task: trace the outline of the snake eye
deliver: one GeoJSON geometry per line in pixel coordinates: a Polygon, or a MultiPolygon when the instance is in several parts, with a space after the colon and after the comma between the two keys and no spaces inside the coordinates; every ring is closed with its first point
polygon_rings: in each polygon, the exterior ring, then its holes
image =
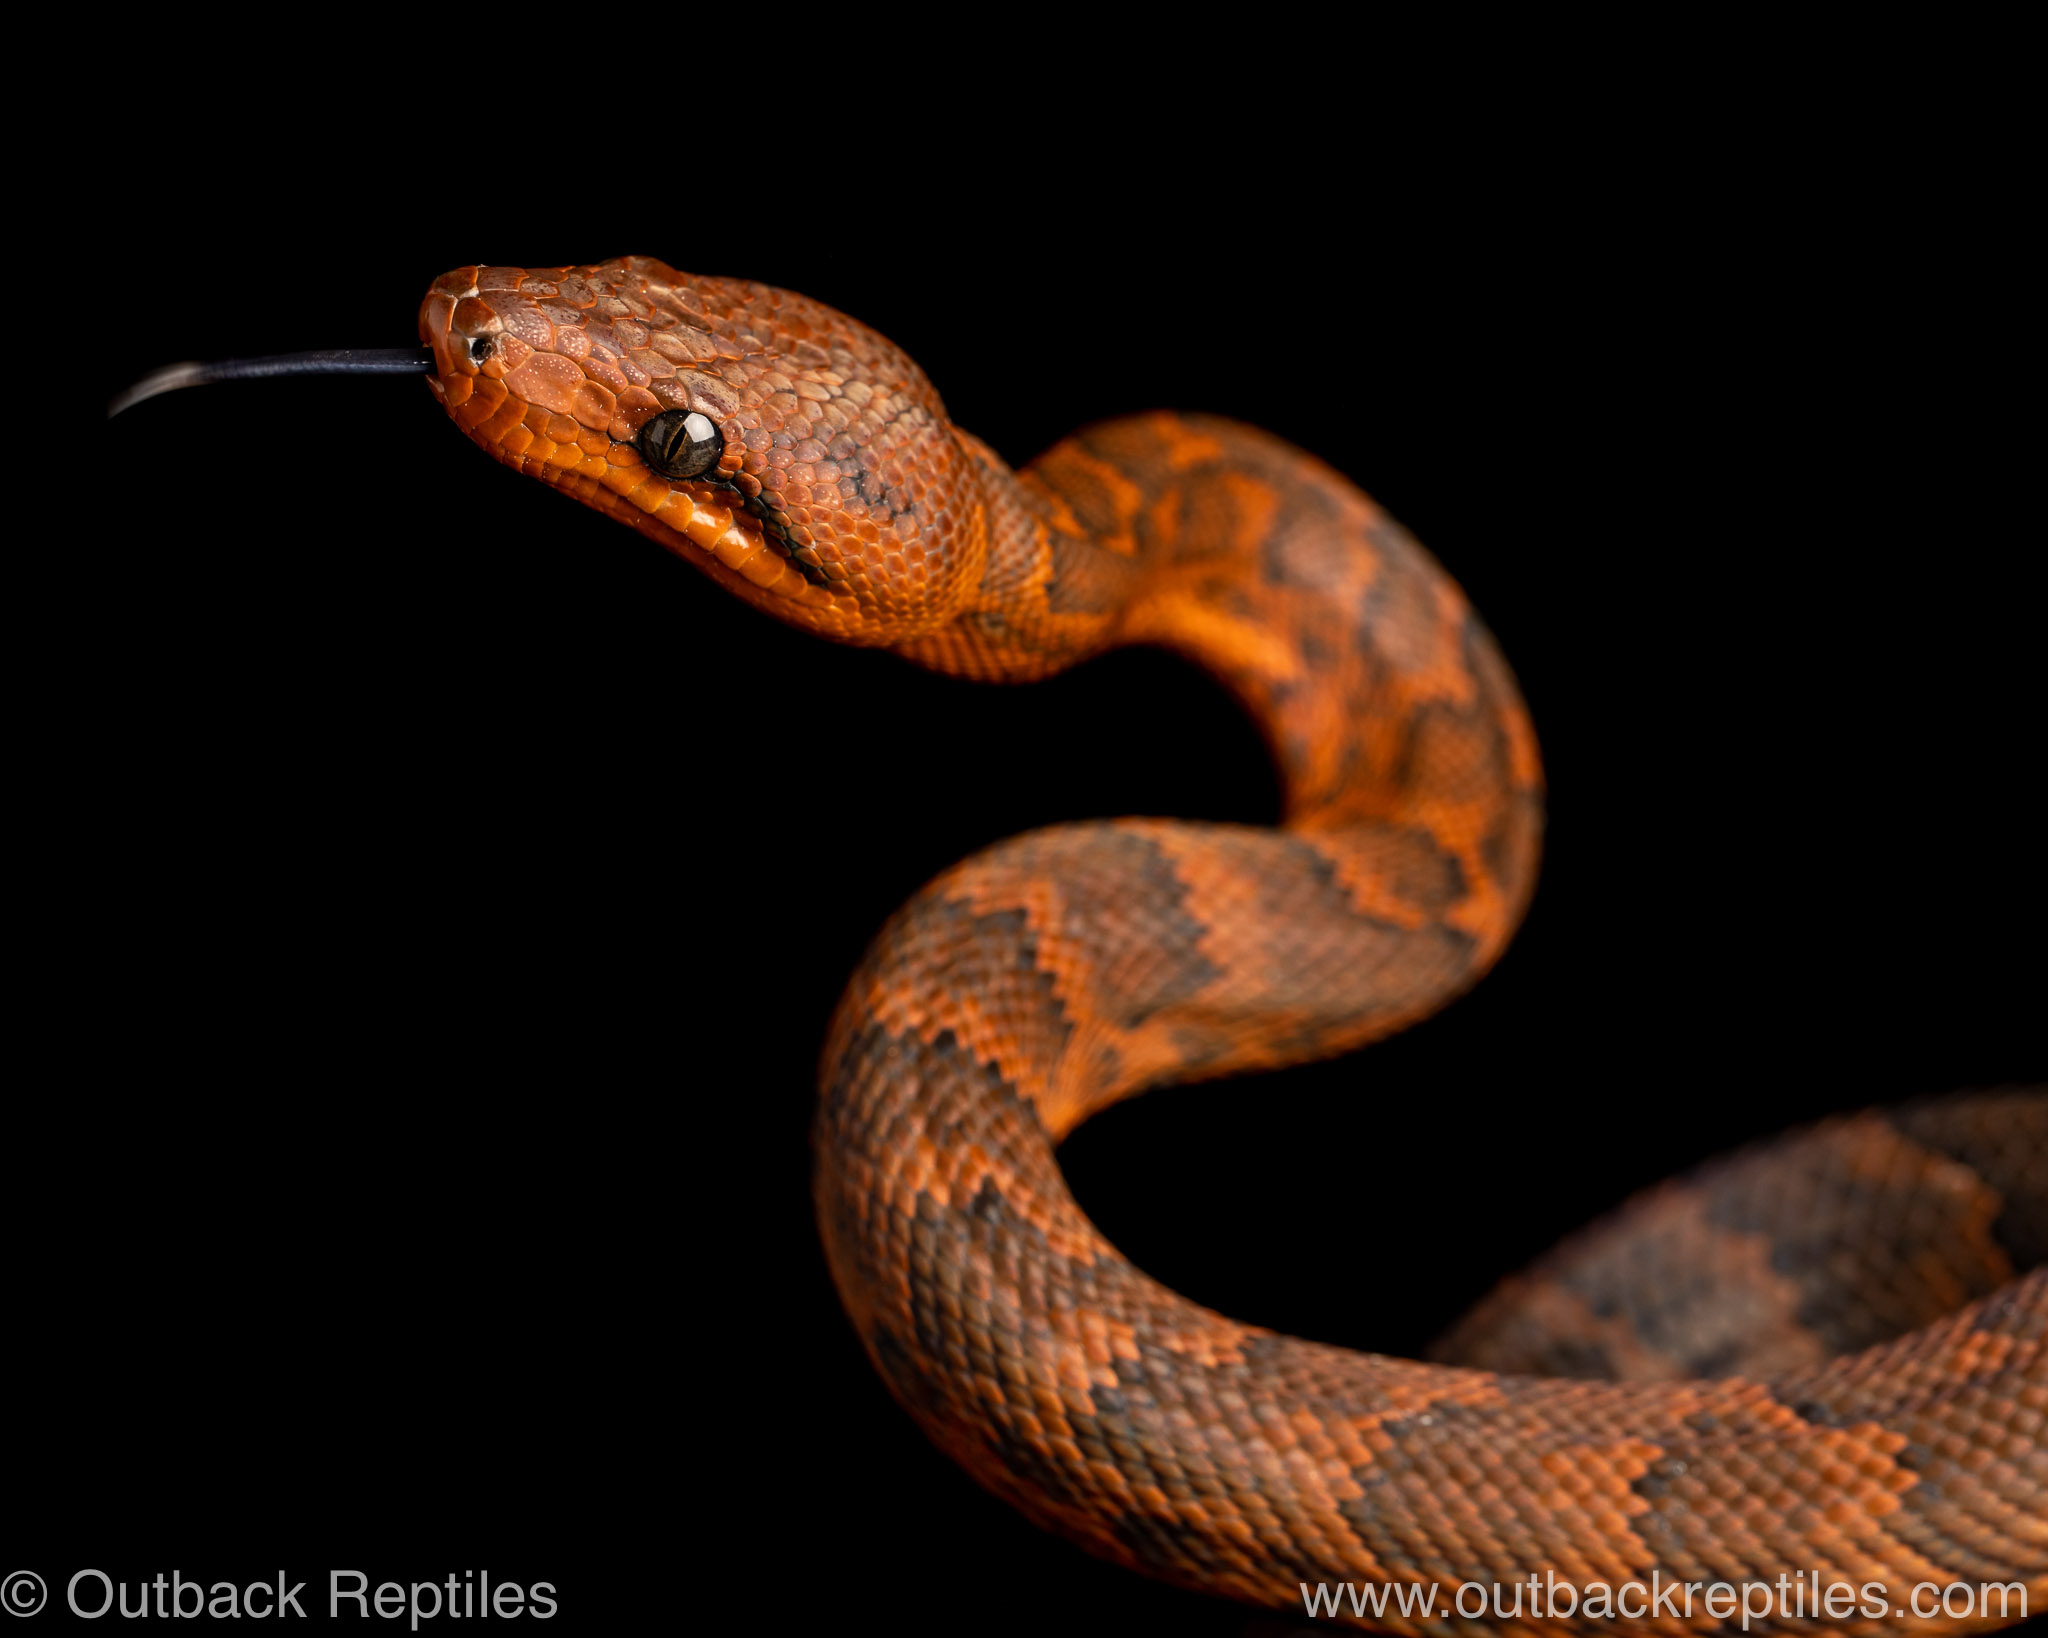
{"type": "Polygon", "coordinates": [[[468,355],[471,363],[480,364],[491,358],[494,344],[489,336],[479,336],[471,339],[468,345],[468,355]]]}
{"type": "Polygon", "coordinates": [[[648,421],[639,432],[638,445],[649,465],[665,476],[678,479],[696,478],[715,466],[723,451],[723,441],[717,427],[702,413],[669,410],[648,421]]]}

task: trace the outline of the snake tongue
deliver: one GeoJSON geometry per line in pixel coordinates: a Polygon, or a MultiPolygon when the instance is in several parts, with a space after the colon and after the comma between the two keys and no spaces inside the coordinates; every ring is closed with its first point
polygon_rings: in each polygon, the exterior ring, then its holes
{"type": "Polygon", "coordinates": [[[425,348],[318,350],[256,358],[170,364],[153,371],[110,399],[106,413],[109,420],[144,400],[170,390],[228,380],[311,374],[427,374],[433,370],[433,355],[425,348]]]}

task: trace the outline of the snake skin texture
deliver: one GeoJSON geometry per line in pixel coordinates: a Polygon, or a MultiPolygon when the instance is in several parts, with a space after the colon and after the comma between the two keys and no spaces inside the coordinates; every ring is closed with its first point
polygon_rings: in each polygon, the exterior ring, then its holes
{"type": "MultiPolygon", "coordinates": [[[[1181,1299],[1130,1265],[1089,1223],[1063,1185],[1054,1145],[1091,1112],[1143,1089],[1336,1054],[1416,1021],[1474,982],[1498,956],[1529,900],[1539,855],[1543,777],[1527,713],[1495,644],[1446,573],[1352,484],[1303,453],[1245,425],[1163,412],[1088,428],[1017,472],[956,426],[914,362],[862,325],[802,295],[631,259],[567,269],[461,268],[434,282],[419,316],[435,393],[460,428],[493,457],[643,532],[748,602],[800,627],[978,680],[1033,680],[1119,643],[1166,645],[1220,676],[1262,726],[1284,773],[1282,828],[1137,820],[1066,825],[1015,837],[943,873],[888,923],[853,976],[827,1037],[816,1126],[815,1200],[832,1276],[877,1370],[928,1435],[998,1496],[1095,1554],[1180,1584],[1299,1614],[1305,1584],[1478,1585],[1486,1616],[1342,1611],[1360,1624],[1424,1632],[1644,1630],[1599,1608],[1594,1583],[1771,1585],[1783,1601],[1749,1631],[1960,1631],[2001,1624],[1998,1609],[1911,1608],[1916,1584],[2021,1583],[2036,1610],[2048,1595],[2048,1271],[2025,1272],[2048,1251],[2048,1095],[2017,1090],[1832,1121],[1651,1192],[1497,1291],[1424,1363],[1353,1353],[1240,1324],[1181,1299]],[[723,454],[700,479],[662,478],[633,440],[662,411],[696,411],[717,426],[723,454]],[[1523,1620],[1502,1607],[1544,1578],[1575,1590],[1575,1614],[1523,1620]],[[1845,1583],[1858,1597],[1821,1617],[1804,1593],[1845,1583]]],[[[1697,1595],[1655,1607],[1655,1631],[1719,1632],[1735,1625],[1697,1595]]]]}

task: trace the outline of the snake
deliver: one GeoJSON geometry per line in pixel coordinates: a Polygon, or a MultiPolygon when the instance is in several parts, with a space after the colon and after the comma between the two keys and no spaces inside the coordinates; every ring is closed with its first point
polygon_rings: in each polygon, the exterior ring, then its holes
{"type": "Polygon", "coordinates": [[[418,314],[427,386],[460,431],[495,460],[649,537],[747,604],[797,628],[982,683],[1032,683],[1121,644],[1168,648],[1214,675],[1258,724],[1282,776],[1278,827],[1129,818],[1058,825],[1005,840],[941,873],[889,920],[861,960],[825,1033],[813,1134],[813,1201],[830,1276],[873,1367],[924,1434],[992,1493],[1091,1554],[1188,1589],[1374,1629],[1403,1632],[1934,1632],[2001,1626],[2048,1596],[2048,1090],[2015,1087],[1842,1116],[1731,1156],[1637,1197],[1494,1290],[1421,1361],[1350,1351],[1239,1322],[1189,1301],[1137,1269],[1091,1224],[1062,1181],[1056,1146],[1095,1111],[1144,1091],[1347,1053],[1428,1016],[1476,982],[1498,958],[1530,902],[1542,845],[1544,774],[1527,707],[1495,642],[1449,573],[1344,475],[1266,432],[1221,418],[1165,410],[1087,427],[1018,470],[948,416],[937,390],[905,352],[854,319],[802,294],[631,257],[569,268],[460,267],[433,281],[418,314]]]}

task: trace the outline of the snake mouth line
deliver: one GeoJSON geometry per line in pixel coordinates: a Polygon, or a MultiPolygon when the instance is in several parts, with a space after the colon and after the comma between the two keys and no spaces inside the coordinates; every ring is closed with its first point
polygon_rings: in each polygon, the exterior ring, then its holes
{"type": "MultiPolygon", "coordinates": [[[[715,503],[730,510],[735,505],[741,509],[769,547],[812,584],[828,590],[844,589],[845,571],[836,564],[828,565],[813,548],[807,530],[799,539],[795,522],[761,493],[757,482],[753,492],[742,486],[745,480],[715,468],[692,479],[669,478],[667,482],[715,491],[715,503]]],[[[744,527],[743,521],[735,513],[734,524],[744,527]]],[[[620,440],[613,439],[613,448],[621,447],[620,440]]],[[[645,452],[636,448],[636,453],[645,459],[645,452]]]]}
{"type": "Polygon", "coordinates": [[[827,565],[814,575],[769,533],[768,522],[745,504],[747,498],[734,486],[702,480],[669,481],[641,463],[613,465],[595,477],[572,466],[563,467],[499,443],[485,447],[505,465],[575,494],[654,538],[670,550],[722,580],[740,596],[758,599],[764,595],[813,609],[825,610],[853,597],[853,588],[832,575],[838,565],[827,565]]]}
{"type": "Polygon", "coordinates": [[[670,534],[679,536],[720,567],[757,590],[800,605],[822,608],[831,606],[838,596],[852,596],[851,588],[797,559],[786,537],[777,539],[774,524],[733,487],[704,483],[695,496],[679,485],[653,515],[670,534]],[[677,516],[684,505],[689,508],[688,516],[677,516]]]}

